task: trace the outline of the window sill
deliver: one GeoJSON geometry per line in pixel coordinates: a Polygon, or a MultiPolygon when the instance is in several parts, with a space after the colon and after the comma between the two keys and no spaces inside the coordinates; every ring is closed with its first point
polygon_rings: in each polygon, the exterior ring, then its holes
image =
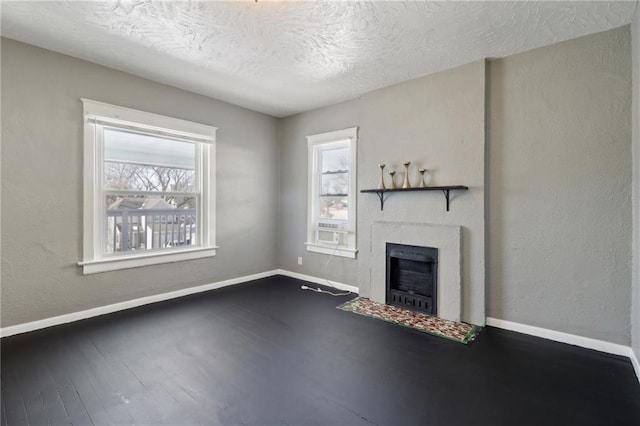
{"type": "Polygon", "coordinates": [[[340,248],[330,246],[320,245],[312,243],[305,243],[307,251],[325,254],[337,256],[354,259],[357,257],[358,250],[344,247],[340,248]]]}
{"type": "Polygon", "coordinates": [[[198,248],[178,251],[167,253],[158,253],[134,255],[123,257],[118,257],[82,262],[78,262],[78,266],[82,266],[84,275],[93,274],[110,271],[140,267],[181,261],[197,259],[215,256],[217,247],[209,247],[205,248],[198,248]]]}

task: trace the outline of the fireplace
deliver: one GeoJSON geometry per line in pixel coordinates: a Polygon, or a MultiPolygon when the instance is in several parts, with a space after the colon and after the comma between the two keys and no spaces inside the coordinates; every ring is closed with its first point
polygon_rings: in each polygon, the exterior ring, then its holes
{"type": "MultiPolygon", "coordinates": [[[[434,316],[451,321],[461,321],[462,305],[462,227],[455,225],[451,225],[416,223],[403,223],[383,221],[376,221],[371,226],[371,239],[368,250],[363,250],[361,260],[369,270],[370,274],[361,274],[361,296],[368,297],[373,301],[383,304],[387,303],[387,257],[386,244],[391,243],[422,247],[437,247],[437,269],[434,264],[433,272],[437,272],[437,293],[432,293],[432,304],[437,305],[434,316]]],[[[473,299],[468,299],[469,305],[478,306],[479,301],[484,302],[483,294],[473,299]]],[[[479,320],[476,324],[483,324],[479,320]]]]}
{"type": "Polygon", "coordinates": [[[433,315],[437,314],[437,278],[438,252],[437,248],[388,243],[386,243],[386,303],[392,305],[410,309],[433,315]]]}

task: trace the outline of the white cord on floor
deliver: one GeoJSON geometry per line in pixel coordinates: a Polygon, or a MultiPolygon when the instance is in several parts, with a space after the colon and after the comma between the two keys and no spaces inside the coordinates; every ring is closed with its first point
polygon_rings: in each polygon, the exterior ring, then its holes
{"type": "Polygon", "coordinates": [[[331,254],[325,265],[325,280],[328,286],[333,286],[329,279],[328,278],[328,268],[331,261],[334,257],[338,249],[338,244],[336,243],[334,247],[334,249],[331,254]]]}
{"type": "MultiPolygon", "coordinates": [[[[302,284],[301,289],[304,290],[309,290],[320,293],[324,293],[329,294],[333,296],[346,296],[352,294],[350,291],[342,293],[335,293],[317,288],[312,288],[302,284]]],[[[328,278],[328,268],[331,261],[334,257],[338,249],[338,244],[336,243],[332,252],[327,261],[325,265],[325,280],[328,286],[334,287],[332,283],[328,278]]]]}
{"type": "Polygon", "coordinates": [[[350,292],[338,293],[334,293],[329,291],[323,290],[319,288],[312,288],[302,284],[301,289],[304,290],[309,290],[320,293],[324,293],[329,294],[333,296],[344,296],[349,295],[352,293],[350,292]]]}

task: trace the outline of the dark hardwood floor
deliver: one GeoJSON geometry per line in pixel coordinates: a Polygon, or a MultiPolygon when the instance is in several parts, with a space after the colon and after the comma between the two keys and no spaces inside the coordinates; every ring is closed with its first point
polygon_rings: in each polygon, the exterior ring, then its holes
{"type": "Polygon", "coordinates": [[[640,387],[628,359],[487,327],[473,344],[466,346],[373,319],[335,309],[338,304],[348,299],[300,290],[301,281],[283,277],[275,277],[8,338],[1,341],[2,425],[91,424],[365,425],[640,425],[640,387]]]}

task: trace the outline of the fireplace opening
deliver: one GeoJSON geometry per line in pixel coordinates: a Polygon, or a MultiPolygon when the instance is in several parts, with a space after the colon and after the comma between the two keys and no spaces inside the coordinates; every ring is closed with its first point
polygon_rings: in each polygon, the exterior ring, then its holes
{"type": "Polygon", "coordinates": [[[433,315],[437,314],[437,299],[436,295],[437,285],[437,273],[438,249],[436,248],[387,243],[386,248],[386,303],[392,305],[410,309],[433,315]]]}

